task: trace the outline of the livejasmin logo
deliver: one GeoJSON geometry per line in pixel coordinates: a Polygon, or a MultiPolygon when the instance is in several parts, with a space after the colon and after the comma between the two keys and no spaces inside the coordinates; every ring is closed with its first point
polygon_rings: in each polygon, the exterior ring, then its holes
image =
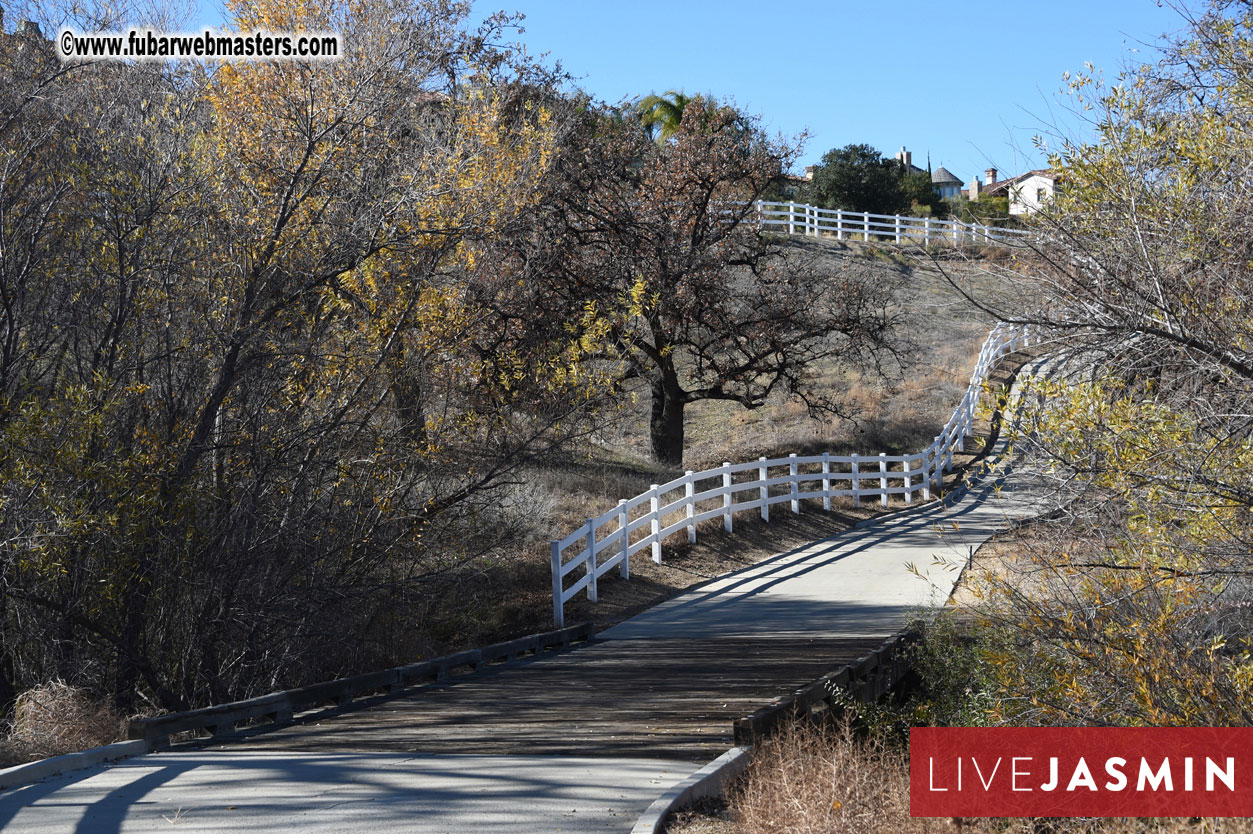
{"type": "Polygon", "coordinates": [[[1253,816],[1253,728],[916,728],[911,731],[911,814],[915,816],[988,817],[1057,816],[1253,816]]]}
{"type": "MultiPolygon", "coordinates": [[[[1011,792],[1055,791],[1060,787],[1059,757],[1049,757],[1049,780],[1033,788],[1031,782],[1032,771],[1026,769],[1036,760],[1032,757],[1014,757],[1010,761],[1011,792]]],[[[1156,790],[1175,791],[1175,785],[1170,758],[1163,758],[1155,771],[1147,758],[1140,758],[1138,776],[1134,791],[1156,790]]],[[[1218,780],[1230,791],[1235,791],[1235,759],[1229,756],[1223,768],[1211,759],[1205,758],[1205,791],[1213,791],[1218,780]]],[[[1092,791],[1100,790],[1085,758],[1081,757],[1068,770],[1072,771],[1064,790],[1071,791],[1086,789],[1092,791]]],[[[1104,770],[1112,779],[1104,783],[1103,788],[1109,791],[1125,791],[1129,785],[1126,770],[1129,761],[1120,757],[1111,757],[1104,762],[1104,770]]],[[[986,791],[990,789],[1005,758],[1000,756],[995,760],[986,779],[977,757],[969,757],[969,763],[986,791]]],[[[1183,762],[1183,791],[1194,790],[1194,759],[1188,756],[1183,762]]],[[[935,775],[935,757],[928,757],[928,767],[930,774],[929,791],[949,791],[949,787],[937,786],[935,775]]],[[[956,759],[956,791],[963,791],[963,756],[956,759]]]]}

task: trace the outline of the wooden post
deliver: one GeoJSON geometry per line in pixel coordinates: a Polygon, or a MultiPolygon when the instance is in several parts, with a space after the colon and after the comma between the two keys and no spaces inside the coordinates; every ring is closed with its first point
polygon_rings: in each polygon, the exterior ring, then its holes
{"type": "Polygon", "coordinates": [[[904,501],[907,505],[912,503],[912,465],[907,455],[903,463],[904,481],[905,492],[904,495],[904,501]]]}
{"type": "Polygon", "coordinates": [[[929,217],[924,219],[924,246],[930,246],[931,238],[931,220],[929,217]]]}
{"type": "Polygon", "coordinates": [[[934,486],[938,489],[942,486],[942,466],[943,454],[942,435],[936,437],[932,444],[933,458],[934,486]]]}
{"type": "Polygon", "coordinates": [[[755,201],[756,217],[756,230],[760,233],[763,227],[763,200],[760,200],[755,201]]]}
{"type": "Polygon", "coordinates": [[[823,500],[824,510],[829,512],[831,508],[830,480],[829,476],[830,472],[830,452],[823,452],[823,459],[822,470],[824,477],[822,482],[824,495],[823,500]]]}
{"type": "Polygon", "coordinates": [[[895,217],[895,243],[900,244],[901,242],[901,217],[898,213],[895,217]]]}
{"type": "Polygon", "coordinates": [[[888,479],[886,476],[887,470],[886,453],[880,453],[879,457],[880,471],[881,505],[886,508],[888,505],[888,479]]]}
{"type": "Polygon", "coordinates": [[[795,234],[795,204],[793,201],[789,201],[788,208],[788,234],[795,234]]]}
{"type": "Polygon", "coordinates": [[[870,225],[869,212],[863,212],[863,216],[864,238],[867,243],[871,240],[870,225]]]}
{"type": "Polygon", "coordinates": [[[563,584],[561,571],[562,565],[562,559],[558,541],[554,540],[550,542],[552,574],[554,624],[556,628],[564,628],[563,599],[563,584]]]}
{"type": "MultiPolygon", "coordinates": [[[[763,521],[769,522],[769,487],[766,482],[768,479],[768,468],[764,465],[759,465],[759,479],[760,515],[763,521]]],[[[758,459],[763,462],[768,459],[763,456],[758,459]]]]}
{"type": "Polygon", "coordinates": [[[586,573],[588,577],[587,595],[590,602],[597,602],[597,564],[595,548],[595,526],[590,519],[587,524],[588,528],[586,540],[587,557],[585,563],[586,573]]]}
{"type": "Polygon", "coordinates": [[[621,548],[622,556],[620,567],[620,576],[624,579],[630,579],[630,563],[629,514],[626,507],[627,499],[621,499],[618,504],[620,509],[619,518],[619,523],[622,534],[621,548]]]}
{"type": "Polygon", "coordinates": [[[723,484],[724,490],[723,503],[724,511],[723,515],[724,525],[724,529],[728,534],[733,531],[731,486],[732,486],[732,478],[729,468],[732,465],[728,462],[723,462],[723,484]]]}
{"type": "Polygon", "coordinates": [[[651,531],[653,539],[652,546],[652,560],[658,564],[662,564],[662,557],[660,537],[660,526],[658,485],[654,484],[649,487],[652,492],[650,499],[650,507],[651,531]]]}
{"type": "Polygon", "coordinates": [[[799,514],[799,501],[797,497],[798,493],[798,484],[797,480],[798,474],[798,466],[796,460],[797,455],[793,452],[790,456],[789,472],[791,480],[790,483],[790,492],[792,496],[791,503],[791,509],[794,514],[799,514]]]}
{"type": "Polygon", "coordinates": [[[922,473],[923,477],[922,486],[922,491],[924,500],[930,500],[931,496],[931,482],[932,478],[931,474],[932,450],[933,446],[929,446],[923,453],[922,464],[923,464],[922,473]]]}
{"type": "Polygon", "coordinates": [[[844,240],[844,213],[842,209],[837,209],[836,212],[837,240],[844,240]]]}
{"type": "Polygon", "coordinates": [[[695,543],[697,538],[696,535],[696,529],[692,520],[694,517],[694,504],[693,500],[694,492],[693,472],[689,470],[684,475],[689,479],[685,485],[686,503],[686,515],[688,519],[687,529],[688,539],[689,543],[695,543]]]}
{"type": "Polygon", "coordinates": [[[854,503],[854,507],[860,507],[860,491],[859,456],[853,452],[851,464],[851,480],[854,503]]]}

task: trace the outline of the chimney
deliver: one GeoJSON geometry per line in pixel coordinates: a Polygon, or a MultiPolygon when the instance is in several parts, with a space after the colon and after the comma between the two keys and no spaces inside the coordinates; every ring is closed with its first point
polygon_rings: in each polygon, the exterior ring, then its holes
{"type": "Polygon", "coordinates": [[[24,20],[20,24],[17,31],[18,34],[31,37],[43,37],[39,25],[36,21],[24,20]]]}
{"type": "Polygon", "coordinates": [[[812,181],[817,165],[810,165],[810,166],[806,166],[805,170],[804,179],[808,181],[812,181]]]}
{"type": "Polygon", "coordinates": [[[990,186],[996,183],[997,179],[997,169],[990,167],[985,170],[986,185],[990,186]]]}
{"type": "Polygon", "coordinates": [[[902,146],[901,149],[896,156],[896,158],[904,167],[909,168],[912,164],[912,153],[906,150],[905,146],[902,146]]]}
{"type": "Polygon", "coordinates": [[[978,179],[974,178],[969,186],[968,195],[968,199],[972,201],[978,201],[980,193],[980,183],[978,179]]]}

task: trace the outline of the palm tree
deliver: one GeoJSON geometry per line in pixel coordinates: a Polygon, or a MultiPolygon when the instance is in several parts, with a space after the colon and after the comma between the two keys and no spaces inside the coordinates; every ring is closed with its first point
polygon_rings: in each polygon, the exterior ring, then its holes
{"type": "Polygon", "coordinates": [[[636,103],[636,110],[642,123],[658,144],[662,144],[672,136],[680,127],[684,110],[692,99],[681,92],[671,90],[662,95],[651,94],[636,103]]]}

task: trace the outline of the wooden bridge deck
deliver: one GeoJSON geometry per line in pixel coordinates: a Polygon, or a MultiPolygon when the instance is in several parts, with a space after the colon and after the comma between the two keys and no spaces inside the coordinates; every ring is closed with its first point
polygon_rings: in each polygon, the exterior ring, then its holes
{"type": "Polygon", "coordinates": [[[732,745],[732,722],[881,645],[881,637],[832,638],[795,637],[607,640],[529,662],[503,666],[441,684],[423,686],[398,696],[374,699],[367,707],[305,715],[286,727],[257,733],[216,747],[262,751],[517,754],[581,756],[632,756],[701,762],[711,760],[732,745]]]}

